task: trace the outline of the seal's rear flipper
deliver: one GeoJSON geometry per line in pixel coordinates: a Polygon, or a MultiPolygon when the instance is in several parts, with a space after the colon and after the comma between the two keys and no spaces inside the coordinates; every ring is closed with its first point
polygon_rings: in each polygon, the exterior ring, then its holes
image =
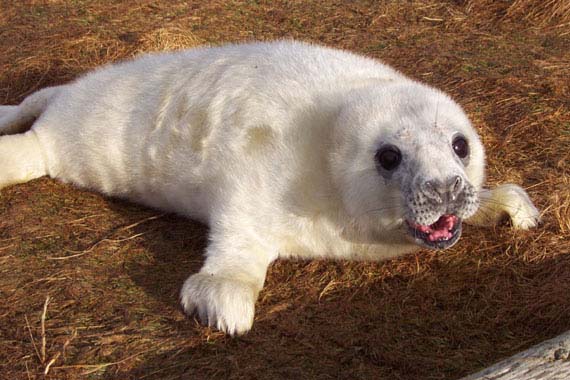
{"type": "Polygon", "coordinates": [[[0,106],[0,118],[1,118],[17,110],[18,106],[9,106],[5,105],[7,106],[0,106]]]}
{"type": "Polygon", "coordinates": [[[38,178],[47,174],[45,162],[40,145],[40,143],[34,131],[28,131],[27,133],[7,136],[0,136],[0,189],[9,185],[26,182],[33,179],[38,178]]]}
{"type": "Polygon", "coordinates": [[[25,132],[31,127],[35,119],[40,116],[59,93],[64,86],[56,86],[43,89],[34,93],[29,96],[18,106],[0,106],[0,135],[8,135],[25,132]]]}

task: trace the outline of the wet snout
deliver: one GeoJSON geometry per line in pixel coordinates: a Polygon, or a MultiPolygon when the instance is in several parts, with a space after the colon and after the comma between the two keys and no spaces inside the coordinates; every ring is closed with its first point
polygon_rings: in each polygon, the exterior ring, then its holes
{"type": "Polygon", "coordinates": [[[420,225],[431,225],[444,215],[455,215],[461,218],[469,216],[477,205],[476,194],[465,173],[461,162],[457,160],[451,148],[447,149],[441,147],[437,148],[433,143],[421,146],[418,150],[418,154],[411,167],[413,168],[414,176],[410,184],[406,201],[408,221],[420,225]]]}
{"type": "Polygon", "coordinates": [[[464,181],[462,177],[458,175],[452,175],[442,180],[436,179],[423,180],[419,185],[421,191],[429,201],[439,204],[455,202],[463,189],[464,185],[464,181]]]}

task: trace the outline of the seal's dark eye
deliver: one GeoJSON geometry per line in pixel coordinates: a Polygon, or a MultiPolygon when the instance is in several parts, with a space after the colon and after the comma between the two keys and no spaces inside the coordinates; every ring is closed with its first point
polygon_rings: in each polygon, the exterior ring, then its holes
{"type": "Polygon", "coordinates": [[[468,144],[466,140],[463,136],[458,136],[453,139],[452,146],[454,151],[457,156],[462,159],[468,156],[469,152],[469,148],[468,144]]]}
{"type": "Polygon", "coordinates": [[[397,168],[400,163],[402,158],[400,150],[396,146],[388,145],[383,147],[378,150],[375,157],[377,162],[382,168],[386,170],[391,171],[397,168]]]}

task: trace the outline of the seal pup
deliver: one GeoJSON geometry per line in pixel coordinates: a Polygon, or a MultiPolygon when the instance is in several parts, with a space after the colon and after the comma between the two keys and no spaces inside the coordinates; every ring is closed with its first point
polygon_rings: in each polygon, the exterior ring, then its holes
{"type": "Polygon", "coordinates": [[[489,226],[508,214],[515,229],[536,226],[539,215],[523,188],[510,184],[484,190],[484,149],[462,108],[444,93],[408,78],[380,62],[347,52],[293,41],[231,45],[141,56],[135,60],[106,66],[65,85],[43,89],[29,96],[18,106],[0,106],[0,188],[45,176],[203,221],[211,227],[205,262],[199,273],[191,275],[183,285],[179,297],[186,314],[197,314],[201,321],[232,335],[246,333],[253,325],[255,300],[263,285],[268,265],[278,258],[290,257],[383,260],[422,248],[447,249],[460,239],[463,220],[489,226]]]}

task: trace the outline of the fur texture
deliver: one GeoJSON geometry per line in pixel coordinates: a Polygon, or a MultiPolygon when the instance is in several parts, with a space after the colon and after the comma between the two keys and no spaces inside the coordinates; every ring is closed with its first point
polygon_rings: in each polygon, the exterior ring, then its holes
{"type": "Polygon", "coordinates": [[[429,233],[436,229],[445,229],[443,235],[450,235],[452,227],[440,227],[447,222],[453,227],[453,238],[438,239],[431,248],[451,246],[460,235],[461,219],[472,217],[476,224],[490,225],[508,213],[517,229],[536,226],[539,214],[522,188],[512,185],[483,191],[485,151],[463,110],[444,93],[409,79],[382,63],[346,52],[290,41],[193,49],[175,53],[147,55],[131,61],[104,67],[66,85],[42,90],[28,97],[20,106],[0,106],[0,178],[0,188],[46,175],[109,195],[124,198],[206,222],[211,228],[204,267],[185,282],[179,295],[185,311],[230,334],[242,334],[252,327],[256,297],[263,285],[268,265],[279,257],[325,257],[384,260],[430,244],[429,233]],[[396,146],[401,158],[397,168],[387,171],[379,161],[379,152],[386,146],[396,146]],[[469,157],[458,157],[453,140],[459,134],[469,143],[469,157]],[[474,214],[482,202],[484,211],[474,214]],[[24,126],[35,120],[27,133],[24,126]]]}

